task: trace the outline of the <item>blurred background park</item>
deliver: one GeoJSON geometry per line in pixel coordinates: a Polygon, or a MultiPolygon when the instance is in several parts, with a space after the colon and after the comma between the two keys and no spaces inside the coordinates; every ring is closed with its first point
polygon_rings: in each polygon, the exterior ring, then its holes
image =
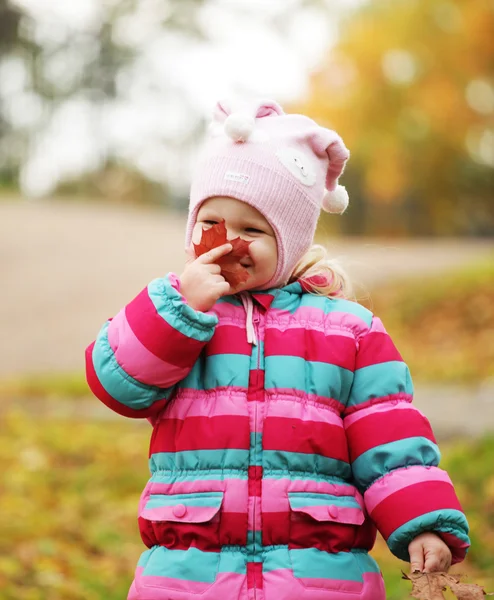
{"type": "MultiPolygon", "coordinates": [[[[103,323],[154,277],[181,268],[189,177],[216,98],[244,94],[275,97],[288,112],[303,112],[339,132],[353,154],[343,179],[352,200],[343,217],[323,216],[317,234],[354,276],[357,299],[382,318],[413,373],[417,404],[431,420],[443,450],[443,467],[449,470],[471,524],[473,545],[466,562],[453,570],[494,592],[494,4],[489,0],[23,0],[0,0],[0,272],[1,276],[0,415],[0,600],[121,600],[125,597],[141,547],[136,520],[137,501],[147,478],[149,424],[118,418],[89,395],[83,375],[83,352],[103,323]]],[[[392,557],[381,540],[374,550],[385,575],[389,600],[406,599],[411,588],[399,578],[408,565],[392,557]]]]}

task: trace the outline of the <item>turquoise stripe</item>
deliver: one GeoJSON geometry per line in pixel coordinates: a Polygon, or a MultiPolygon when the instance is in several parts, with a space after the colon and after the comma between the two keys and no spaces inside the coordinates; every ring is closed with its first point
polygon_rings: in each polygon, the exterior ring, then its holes
{"type": "Polygon", "coordinates": [[[300,357],[288,356],[268,356],[265,360],[265,389],[291,388],[311,394],[333,398],[345,404],[347,400],[353,378],[353,372],[338,366],[321,362],[307,361],[300,357]]]}
{"type": "Polygon", "coordinates": [[[298,549],[290,550],[290,555],[294,576],[297,578],[314,578],[344,580],[354,581],[363,583],[363,579],[359,564],[352,553],[348,552],[343,552],[331,554],[314,548],[307,549],[298,549]]]}
{"type": "Polygon", "coordinates": [[[271,307],[276,309],[285,310],[293,314],[298,308],[305,307],[315,308],[321,310],[324,315],[336,312],[352,315],[361,320],[367,327],[371,326],[373,315],[369,310],[357,303],[343,299],[335,299],[322,296],[317,296],[313,294],[307,294],[297,295],[285,288],[281,290],[276,294],[271,307]]]}
{"type": "Polygon", "coordinates": [[[290,550],[286,547],[275,547],[267,550],[264,554],[264,560],[263,571],[267,572],[279,569],[293,569],[294,576],[298,578],[313,578],[342,580],[363,582],[361,565],[366,563],[353,552],[328,553],[314,548],[304,549],[294,549],[290,550]]]}
{"type": "Polygon", "coordinates": [[[378,446],[367,451],[354,460],[352,466],[353,475],[361,488],[366,489],[377,479],[394,470],[405,466],[409,467],[413,465],[438,466],[440,458],[440,453],[436,444],[424,437],[411,437],[378,446]]]}
{"type": "MultiPolygon", "coordinates": [[[[223,547],[220,553],[200,552],[202,551],[192,548],[187,551],[170,550],[164,547],[156,546],[143,552],[140,557],[137,566],[144,568],[144,575],[154,575],[155,564],[159,565],[160,562],[168,561],[171,554],[176,555],[175,567],[177,571],[180,571],[180,560],[183,560],[188,569],[194,569],[196,559],[199,558],[199,562],[204,568],[203,554],[207,560],[209,554],[214,558],[215,568],[211,571],[214,575],[216,571],[220,573],[229,573],[246,574],[246,557],[245,553],[228,547],[223,547]],[[217,563],[219,556],[219,566],[217,563]]],[[[159,575],[181,579],[186,578],[175,575],[165,575],[158,573],[159,575]]],[[[187,579],[198,580],[191,577],[187,577],[187,579]]],[[[209,581],[209,579],[199,581],[209,581]]]]}
{"type": "Polygon", "coordinates": [[[174,506],[178,504],[183,504],[189,507],[212,507],[219,508],[221,505],[223,497],[223,492],[206,492],[202,493],[180,494],[165,495],[163,494],[151,494],[145,506],[146,509],[160,508],[166,506],[174,506]]]}
{"type": "Polygon", "coordinates": [[[409,561],[408,545],[415,537],[424,532],[429,531],[443,532],[453,534],[465,543],[470,544],[470,540],[468,536],[469,527],[465,515],[460,511],[453,509],[443,509],[427,513],[409,521],[394,531],[388,538],[387,543],[391,551],[396,556],[402,560],[409,561]]]}
{"type": "Polygon", "coordinates": [[[216,304],[223,304],[221,303],[229,304],[235,306],[242,306],[242,303],[238,297],[234,296],[223,296],[216,301],[216,304]]]}
{"type": "Polygon", "coordinates": [[[383,363],[364,367],[355,371],[354,379],[348,404],[348,406],[357,405],[368,401],[371,399],[400,393],[405,394],[413,394],[413,383],[406,363],[398,361],[390,361],[383,363]]]}
{"type": "Polygon", "coordinates": [[[250,432],[250,459],[249,466],[262,466],[262,456],[263,452],[262,443],[262,434],[258,432],[250,432]]]}
{"type": "Polygon", "coordinates": [[[224,481],[230,479],[235,479],[248,480],[248,475],[245,470],[211,469],[207,471],[199,470],[195,470],[184,472],[164,472],[160,471],[154,472],[149,481],[153,483],[173,484],[178,483],[195,481],[224,481]]]}
{"type": "Polygon", "coordinates": [[[303,508],[309,506],[339,506],[349,508],[356,508],[360,510],[362,509],[354,496],[340,496],[325,494],[302,492],[288,492],[289,501],[292,508],[303,508]]]}
{"type": "Polygon", "coordinates": [[[303,472],[304,474],[308,472],[319,473],[323,473],[348,479],[351,479],[351,469],[349,464],[339,460],[322,456],[317,454],[301,453],[277,450],[263,450],[263,468],[287,472],[303,472]]]}
{"type": "Polygon", "coordinates": [[[164,452],[152,454],[149,460],[149,466],[152,473],[158,470],[166,470],[170,471],[181,470],[226,469],[248,469],[249,450],[231,449],[219,449],[217,450],[196,450],[176,452],[164,452]]]}
{"type": "Polygon", "coordinates": [[[149,556],[143,565],[144,567],[143,576],[165,577],[183,580],[210,583],[214,583],[218,569],[220,558],[220,553],[214,552],[203,552],[193,547],[186,550],[171,550],[165,547],[155,547],[151,549],[149,556]]]}
{"type": "Polygon", "coordinates": [[[178,291],[172,287],[168,276],[153,280],[148,286],[148,294],[159,315],[172,327],[186,336],[202,342],[207,342],[212,338],[218,319],[216,315],[204,313],[196,311],[183,301],[185,300],[178,291]]]}
{"type": "Polygon", "coordinates": [[[253,562],[262,562],[263,559],[261,550],[262,550],[262,531],[253,531],[249,530],[247,533],[247,551],[248,561],[253,562]]]}
{"type": "Polygon", "coordinates": [[[174,387],[166,388],[167,389],[147,385],[138,381],[125,372],[118,363],[108,340],[108,331],[109,323],[107,321],[100,331],[96,340],[93,351],[93,363],[96,374],[101,384],[108,394],[121,403],[135,410],[146,409],[159,399],[170,397],[174,387]]]}
{"type": "Polygon", "coordinates": [[[258,341],[258,345],[254,346],[252,350],[250,364],[250,370],[258,370],[256,369],[265,370],[264,347],[264,341],[258,341]]]}
{"type": "Polygon", "coordinates": [[[380,567],[373,557],[369,555],[366,551],[362,550],[356,550],[352,552],[357,562],[362,573],[381,573],[380,567]]]}
{"type": "Polygon", "coordinates": [[[227,573],[246,574],[247,567],[245,562],[247,562],[245,553],[233,548],[223,547],[220,556],[220,563],[218,569],[218,573],[227,573]]]}
{"type": "Polygon", "coordinates": [[[206,357],[200,357],[195,363],[192,369],[186,377],[180,383],[180,387],[200,390],[206,390],[221,387],[234,387],[248,388],[249,376],[250,356],[237,354],[219,354],[206,357]]]}

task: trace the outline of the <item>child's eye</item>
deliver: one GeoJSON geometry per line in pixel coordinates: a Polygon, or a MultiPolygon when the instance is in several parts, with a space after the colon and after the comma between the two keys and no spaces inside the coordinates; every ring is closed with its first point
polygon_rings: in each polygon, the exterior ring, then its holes
{"type": "Polygon", "coordinates": [[[256,228],[246,228],[246,230],[244,230],[248,233],[259,234],[265,233],[261,230],[256,228]]]}
{"type": "Polygon", "coordinates": [[[210,220],[205,220],[202,222],[209,225],[213,225],[218,224],[218,221],[210,220]]]}

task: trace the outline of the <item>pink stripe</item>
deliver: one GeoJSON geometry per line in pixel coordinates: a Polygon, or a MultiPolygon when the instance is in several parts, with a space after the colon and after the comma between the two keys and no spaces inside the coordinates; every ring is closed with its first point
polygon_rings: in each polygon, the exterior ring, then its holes
{"type": "Polygon", "coordinates": [[[121,310],[110,323],[108,329],[108,339],[117,361],[124,371],[140,382],[161,387],[169,387],[182,379],[188,374],[190,367],[179,367],[165,362],[147,349],[138,339],[129,325],[125,314],[125,310],[121,310]]]}
{"type": "Polygon", "coordinates": [[[127,600],[164,600],[167,590],[174,590],[182,593],[186,595],[195,594],[200,595],[200,600],[228,600],[232,598],[247,598],[247,579],[245,574],[229,573],[218,573],[214,583],[201,582],[156,576],[143,576],[143,567],[137,567],[135,574],[136,577],[134,590],[138,590],[139,596],[129,596],[127,600]]]}
{"type": "Polygon", "coordinates": [[[348,429],[353,424],[361,419],[371,415],[375,415],[379,413],[384,413],[396,410],[414,410],[425,418],[423,414],[408,401],[401,399],[397,401],[387,402],[373,405],[355,412],[352,414],[345,418],[345,428],[348,429]]]}
{"type": "MultiPolygon", "coordinates": [[[[265,400],[269,402],[269,410],[271,413],[271,404],[280,401],[289,401],[295,405],[295,401],[307,407],[312,406],[321,409],[330,409],[338,415],[342,413],[345,407],[342,403],[335,399],[308,393],[300,390],[277,388],[265,390],[265,400]]],[[[281,416],[286,416],[286,412],[285,415],[278,415],[281,416]]]]}
{"type": "Polygon", "coordinates": [[[310,505],[311,506],[299,507],[291,507],[291,511],[307,514],[318,521],[334,521],[340,523],[361,525],[364,521],[364,514],[361,509],[348,507],[337,506],[337,512],[335,511],[335,507],[331,506],[329,510],[327,505],[322,505],[318,506],[310,505]],[[329,512],[330,510],[334,512],[329,512]]]}
{"type": "Polygon", "coordinates": [[[305,397],[297,398],[293,397],[287,398],[271,398],[268,406],[267,417],[275,417],[297,419],[304,421],[317,422],[340,427],[343,427],[343,422],[340,416],[333,411],[332,409],[321,403],[317,405],[307,403],[308,394],[304,394],[305,397]]]}
{"type": "MultiPolygon", "coordinates": [[[[219,512],[220,507],[187,506],[185,510],[178,518],[175,514],[176,506],[162,506],[146,509],[145,508],[139,516],[147,520],[180,522],[193,523],[198,523],[210,521],[219,512]]],[[[176,504],[181,504],[178,500],[176,504]]]]}
{"type": "Polygon", "coordinates": [[[387,332],[381,320],[381,319],[378,318],[374,316],[373,319],[369,333],[387,333],[387,332]]]}
{"type": "Polygon", "coordinates": [[[263,573],[265,597],[280,600],[327,600],[349,600],[348,593],[359,593],[358,600],[386,600],[386,595],[383,579],[380,573],[363,573],[363,583],[326,579],[311,579],[303,581],[295,578],[290,568],[273,570],[263,573]]]}
{"type": "Polygon", "coordinates": [[[141,512],[150,494],[189,494],[201,492],[224,492],[222,510],[226,512],[239,513],[244,513],[247,511],[248,479],[203,480],[198,479],[193,481],[178,481],[169,484],[150,481],[141,496],[140,507],[141,512]]]}
{"type": "Polygon", "coordinates": [[[394,493],[407,487],[418,483],[434,481],[449,483],[452,485],[450,478],[446,472],[436,467],[426,467],[418,465],[419,466],[412,466],[390,472],[375,483],[366,491],[364,496],[367,509],[370,513],[384,500],[394,493]]]}
{"type": "Polygon", "coordinates": [[[206,391],[202,390],[181,389],[167,407],[163,416],[167,418],[185,419],[186,417],[245,416],[247,412],[247,390],[244,388],[232,388],[218,388],[206,391]]]}
{"type": "Polygon", "coordinates": [[[227,302],[222,302],[214,305],[210,312],[217,315],[223,325],[234,325],[244,329],[245,331],[246,321],[246,315],[244,307],[242,305],[238,306],[233,305],[227,302]]]}
{"type": "Polygon", "coordinates": [[[125,307],[125,313],[129,326],[136,336],[147,349],[164,361],[183,367],[191,367],[202,350],[205,343],[182,333],[169,324],[157,310],[148,293],[148,288],[145,288],[138,296],[125,307]]]}
{"type": "Polygon", "coordinates": [[[248,499],[248,531],[260,531],[262,527],[261,516],[261,498],[256,496],[250,496],[248,499]]]}
{"type": "Polygon", "coordinates": [[[300,307],[293,313],[283,310],[272,308],[266,316],[266,326],[285,329],[288,327],[302,327],[313,330],[326,331],[337,329],[339,331],[346,331],[355,337],[359,337],[369,330],[367,324],[358,317],[354,315],[342,312],[332,312],[325,314],[323,310],[313,307],[300,307]]]}
{"type": "Polygon", "coordinates": [[[380,397],[374,398],[362,403],[348,407],[345,411],[346,415],[351,415],[357,412],[369,408],[367,407],[375,406],[391,402],[392,403],[397,403],[401,401],[411,403],[413,400],[413,394],[407,394],[402,392],[398,392],[398,393],[380,397]]]}
{"type": "Polygon", "coordinates": [[[353,496],[363,509],[364,503],[361,495],[354,486],[327,482],[317,482],[312,480],[292,479],[285,478],[279,479],[264,478],[262,482],[262,508],[263,512],[285,513],[290,511],[290,506],[288,496],[288,492],[304,492],[328,494],[338,496],[353,496]]]}

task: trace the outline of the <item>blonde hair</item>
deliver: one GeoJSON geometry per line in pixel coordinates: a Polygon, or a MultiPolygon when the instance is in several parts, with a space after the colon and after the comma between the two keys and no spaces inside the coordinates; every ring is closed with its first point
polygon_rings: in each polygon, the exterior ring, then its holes
{"type": "Polygon", "coordinates": [[[352,285],[349,277],[345,270],[337,259],[329,258],[326,248],[320,245],[313,245],[296,265],[288,282],[293,282],[297,280],[301,280],[305,288],[312,294],[330,297],[336,297],[350,299],[355,299],[352,285]]]}

